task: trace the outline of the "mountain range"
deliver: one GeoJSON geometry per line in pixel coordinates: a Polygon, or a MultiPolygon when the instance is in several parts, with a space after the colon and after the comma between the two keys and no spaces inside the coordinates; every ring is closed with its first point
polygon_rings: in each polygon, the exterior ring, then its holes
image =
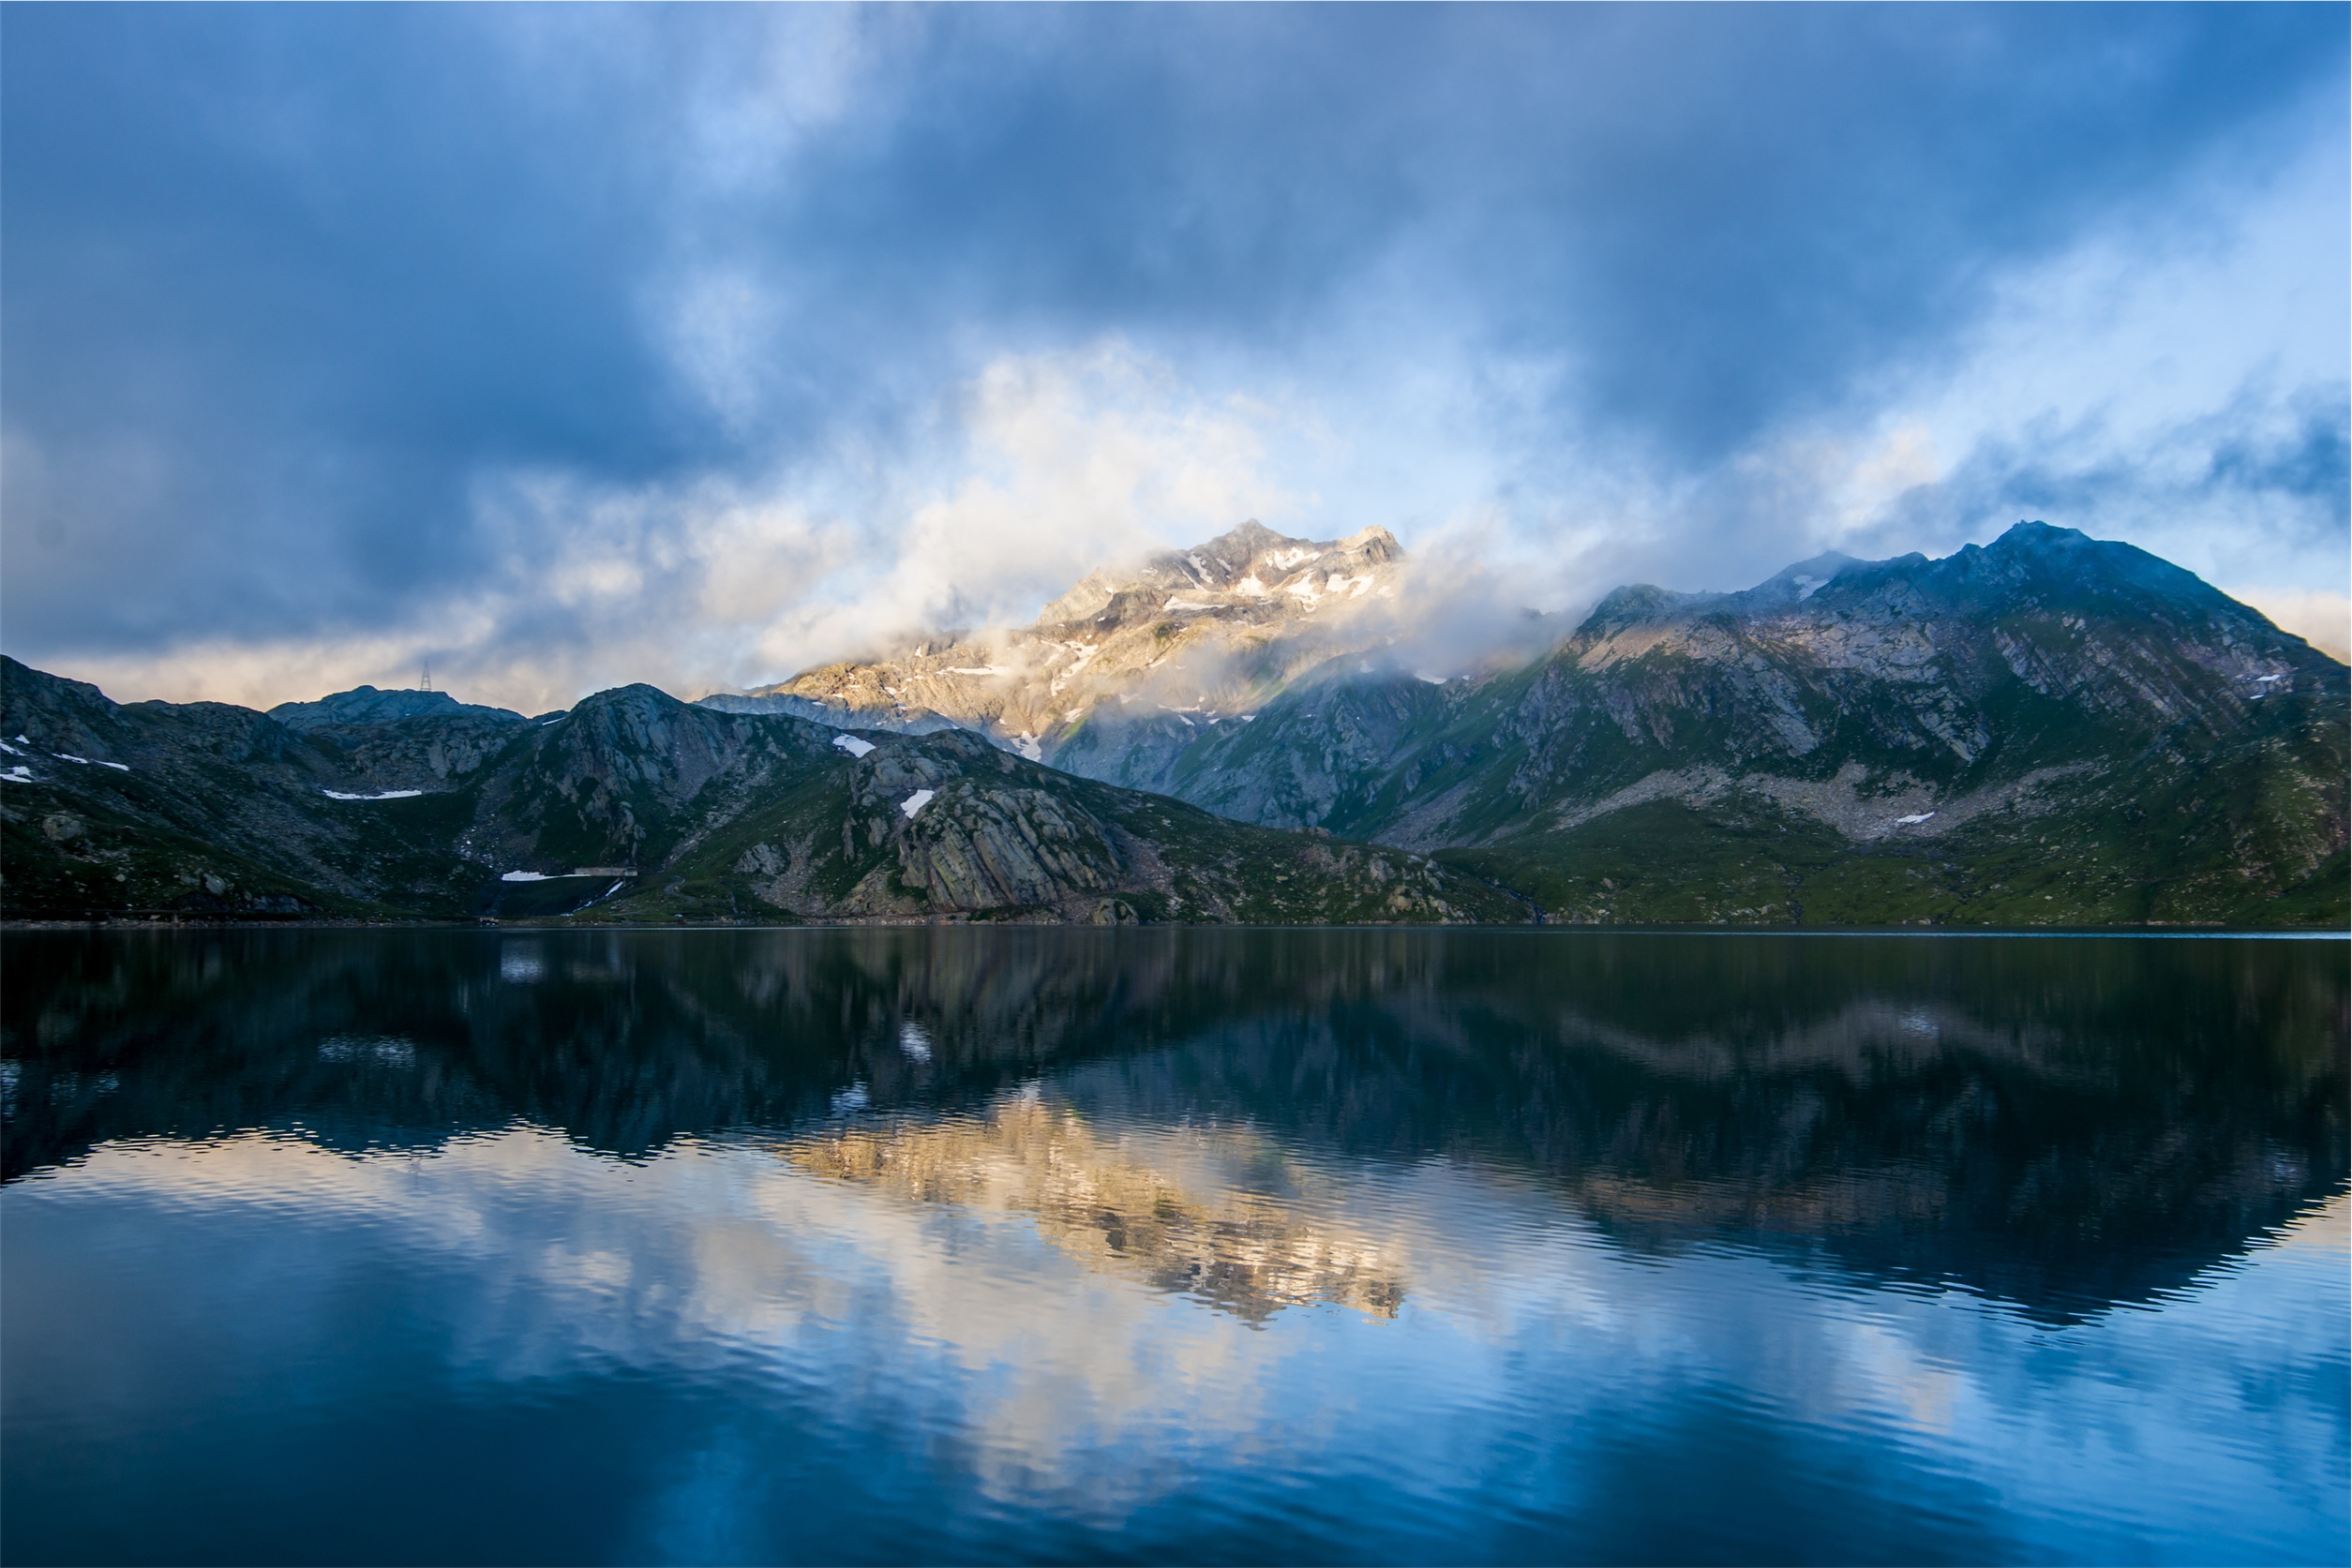
{"type": "Polygon", "coordinates": [[[1262,923],[1493,920],[1532,918],[1531,904],[1424,856],[1233,822],[1176,800],[1059,773],[956,729],[922,735],[842,731],[786,714],[740,714],[690,705],[645,685],[617,688],[540,719],[457,704],[438,694],[358,692],[262,713],[221,704],[112,703],[95,688],[1,659],[0,894],[11,918],[200,916],[551,917],[586,912],[591,918],[1182,920],[1262,923]]]}
{"type": "Polygon", "coordinates": [[[2347,921],[2347,668],[2190,574],[2134,547],[2033,522],[1940,560],[1817,558],[1736,594],[1621,588],[1536,655],[1431,669],[1419,661],[1409,561],[1383,529],[1320,543],[1247,524],[1201,546],[1091,575],[1023,628],[930,637],[889,658],[823,666],[775,686],[684,702],[637,685],[533,718],[422,692],[357,691],[260,712],[218,704],[112,703],[93,687],[0,661],[0,909],[12,918],[212,914],[610,918],[1332,921],[1547,919],[1614,923],[2107,925],[2154,922],[2343,927],[2347,921]]]}

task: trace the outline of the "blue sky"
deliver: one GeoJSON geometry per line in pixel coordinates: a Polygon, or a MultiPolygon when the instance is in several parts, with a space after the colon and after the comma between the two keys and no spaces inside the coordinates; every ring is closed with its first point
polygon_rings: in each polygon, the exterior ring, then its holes
{"type": "Polygon", "coordinates": [[[771,679],[912,627],[1023,618],[1098,560],[1218,532],[1245,516],[1322,537],[1376,523],[1545,608],[1575,608],[1625,579],[1735,588],[1820,549],[1943,552],[2031,515],[2147,545],[2307,630],[2342,622],[2347,573],[2347,11],[2340,7],[1306,8],[8,7],[0,20],[0,646],[118,694],[274,701],[363,680],[405,685],[425,657],[461,694],[536,709],[637,678],[685,694],[771,679]]]}

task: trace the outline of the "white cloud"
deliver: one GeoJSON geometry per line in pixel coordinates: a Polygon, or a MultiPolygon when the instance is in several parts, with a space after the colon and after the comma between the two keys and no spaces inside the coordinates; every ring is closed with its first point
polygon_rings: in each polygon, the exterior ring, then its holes
{"type": "MultiPolygon", "coordinates": [[[[76,660],[72,669],[120,698],[226,699],[264,706],[348,684],[408,685],[427,658],[440,683],[467,699],[540,711],[606,686],[643,679],[683,695],[781,679],[813,664],[934,629],[1022,620],[1094,565],[1218,533],[1253,514],[1276,526],[1315,504],[1277,479],[1267,448],[1286,432],[1282,411],[1242,396],[1206,394],[1128,344],[1110,342],[1068,353],[1001,357],[939,399],[936,413],[905,450],[882,454],[845,441],[819,460],[750,482],[713,478],[622,490],[561,472],[512,472],[482,480],[472,496],[476,528],[496,564],[481,589],[396,632],[246,642],[224,637],[167,651],[76,660]]],[[[712,351],[708,381],[722,400],[738,370],[725,348],[712,351]]]]}
{"type": "Polygon", "coordinates": [[[1207,395],[1177,379],[1166,365],[1116,341],[1069,353],[999,357],[948,401],[936,448],[907,455],[915,479],[886,486],[856,526],[857,548],[776,609],[757,638],[757,665],[731,675],[739,683],[782,677],[818,660],[922,631],[1023,620],[1094,566],[1221,532],[1251,515],[1275,524],[1313,505],[1274,475],[1266,448],[1284,422],[1281,411],[1243,396],[1207,395]]]}
{"type": "Polygon", "coordinates": [[[749,435],[768,396],[781,309],[772,293],[752,275],[742,270],[714,269],[697,273],[663,293],[655,335],[666,350],[674,371],[733,438],[749,435]]]}
{"type": "Polygon", "coordinates": [[[861,110],[872,111],[891,88],[889,66],[927,25],[920,14],[854,7],[787,7],[744,12],[699,53],[691,89],[685,93],[682,172],[711,195],[734,198],[788,179],[792,156],[806,141],[861,110]]]}

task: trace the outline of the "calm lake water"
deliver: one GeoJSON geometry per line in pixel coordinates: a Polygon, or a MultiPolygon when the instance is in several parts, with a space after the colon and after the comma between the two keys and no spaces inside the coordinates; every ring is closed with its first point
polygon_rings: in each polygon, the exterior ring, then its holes
{"type": "Polygon", "coordinates": [[[2340,942],[1031,930],[604,933],[475,932],[16,933],[0,941],[6,1135],[0,1142],[0,1556],[30,1561],[2344,1561],[2347,1554],[2347,946],[2340,942]]]}

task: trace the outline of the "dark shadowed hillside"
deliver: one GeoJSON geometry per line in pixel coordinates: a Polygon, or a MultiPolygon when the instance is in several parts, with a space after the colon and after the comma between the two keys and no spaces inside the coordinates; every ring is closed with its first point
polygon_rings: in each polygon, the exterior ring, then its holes
{"type": "Polygon", "coordinates": [[[787,716],[714,712],[638,685],[596,694],[567,714],[533,721],[484,709],[346,716],[299,726],[227,705],[112,704],[92,686],[0,664],[0,732],[8,738],[0,895],[10,917],[75,918],[116,915],[559,916],[755,919],[1035,918],[1088,921],[1434,921],[1527,918],[1528,905],[1418,856],[1224,821],[1183,803],[1085,781],[1019,759],[963,732],[857,737],[787,716]]]}

